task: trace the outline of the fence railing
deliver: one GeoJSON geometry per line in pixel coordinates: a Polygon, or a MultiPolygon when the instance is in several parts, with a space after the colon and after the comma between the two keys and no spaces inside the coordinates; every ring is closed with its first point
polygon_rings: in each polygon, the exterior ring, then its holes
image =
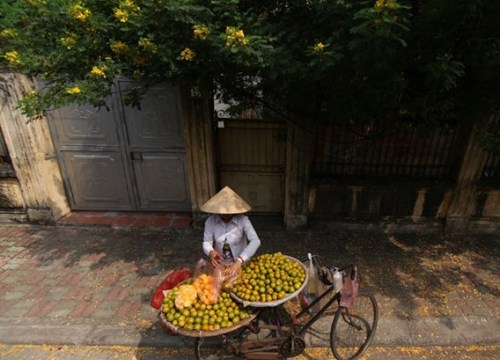
{"type": "Polygon", "coordinates": [[[319,127],[312,167],[313,174],[317,176],[325,175],[334,176],[367,176],[382,177],[386,176],[419,178],[442,179],[450,177],[456,163],[458,135],[458,130],[439,130],[428,134],[420,133],[417,129],[401,125],[396,125],[383,131],[369,128],[359,129],[347,126],[332,124],[323,124],[319,127]]]}

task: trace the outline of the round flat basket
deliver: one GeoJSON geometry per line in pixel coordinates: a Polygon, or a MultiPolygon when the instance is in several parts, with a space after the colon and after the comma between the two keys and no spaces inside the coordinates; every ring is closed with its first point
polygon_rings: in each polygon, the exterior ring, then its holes
{"type": "Polygon", "coordinates": [[[274,307],[282,304],[290,300],[299,295],[299,294],[304,288],[308,282],[308,273],[307,269],[304,264],[297,259],[286,255],[283,255],[291,260],[300,264],[304,270],[305,276],[304,282],[302,283],[301,287],[292,293],[287,293],[283,298],[276,300],[268,302],[264,302],[248,301],[242,299],[232,292],[231,291],[230,295],[233,299],[240,303],[245,307],[249,306],[254,307],[274,307]]]}
{"type": "Polygon", "coordinates": [[[257,315],[257,313],[251,314],[246,318],[235,324],[233,326],[215,330],[208,331],[204,330],[190,330],[182,328],[175,326],[168,321],[165,316],[161,311],[159,314],[160,321],[163,328],[167,333],[172,333],[190,337],[210,337],[222,335],[231,332],[249,324],[257,315]]]}

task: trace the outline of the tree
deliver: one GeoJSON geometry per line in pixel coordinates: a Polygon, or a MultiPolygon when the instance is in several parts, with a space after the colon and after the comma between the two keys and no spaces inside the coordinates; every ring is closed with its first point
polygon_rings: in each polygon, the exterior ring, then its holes
{"type": "MultiPolygon", "coordinates": [[[[130,89],[126,101],[139,107],[141,94],[154,83],[168,79],[189,78],[206,88],[215,89],[224,101],[231,100],[240,107],[262,106],[269,116],[279,116],[308,124],[317,120],[353,124],[368,124],[383,128],[396,121],[423,127],[453,126],[466,123],[485,123],[498,108],[500,91],[500,31],[496,21],[500,3],[494,0],[416,0],[408,1],[386,0],[366,1],[350,0],[96,0],[6,0],[0,6],[2,53],[4,61],[15,70],[45,79],[43,91],[28,94],[21,102],[22,109],[29,117],[36,117],[49,109],[74,102],[104,106],[117,77],[126,77],[136,79],[140,85],[130,89]]],[[[483,135],[483,144],[492,151],[500,148],[498,124],[488,124],[483,135]]]]}

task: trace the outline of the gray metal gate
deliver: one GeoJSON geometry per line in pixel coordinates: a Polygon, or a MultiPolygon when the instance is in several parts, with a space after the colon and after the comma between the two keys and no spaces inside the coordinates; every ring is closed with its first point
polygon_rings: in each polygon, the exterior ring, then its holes
{"type": "Polygon", "coordinates": [[[120,95],[126,86],[131,86],[130,82],[122,81],[117,84],[117,94],[110,101],[111,111],[104,109],[97,110],[90,106],[69,106],[53,112],[50,123],[70,203],[73,210],[131,210],[154,211],[190,211],[190,205],[185,164],[185,149],[183,137],[183,128],[177,88],[169,84],[158,85],[149,90],[141,104],[141,111],[125,106],[120,95]]]}

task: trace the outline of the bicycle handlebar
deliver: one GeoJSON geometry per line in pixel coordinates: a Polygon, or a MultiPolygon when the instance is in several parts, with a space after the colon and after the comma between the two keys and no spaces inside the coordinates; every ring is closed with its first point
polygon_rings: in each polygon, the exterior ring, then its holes
{"type": "Polygon", "coordinates": [[[356,265],[352,264],[350,264],[343,267],[339,268],[338,267],[338,271],[343,271],[349,268],[352,268],[356,265]]]}
{"type": "MultiPolygon", "coordinates": [[[[354,264],[350,264],[336,269],[340,272],[342,272],[348,269],[352,269],[351,273],[350,271],[350,276],[353,281],[356,275],[356,270],[354,270],[355,266],[354,264]]],[[[327,272],[320,269],[320,273],[318,274],[320,277],[321,282],[326,285],[333,285],[333,284],[328,278],[328,276],[327,272]]]]}

